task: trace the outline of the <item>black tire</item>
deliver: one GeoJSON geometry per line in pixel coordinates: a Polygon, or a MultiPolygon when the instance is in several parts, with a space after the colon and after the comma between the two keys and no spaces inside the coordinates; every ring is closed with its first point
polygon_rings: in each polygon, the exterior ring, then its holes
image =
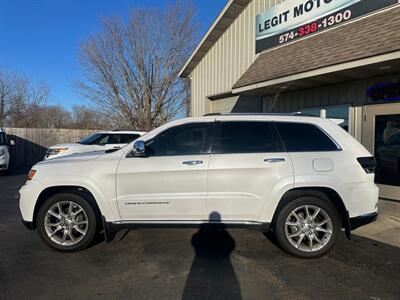
{"type": "Polygon", "coordinates": [[[82,197],[76,194],[72,193],[60,193],[52,196],[45,201],[40,208],[37,215],[36,220],[36,224],[40,238],[43,240],[46,245],[53,249],[64,252],[70,252],[82,250],[88,247],[92,242],[97,232],[98,222],[95,211],[91,204],[86,200],[82,197]],[[82,208],[87,217],[88,225],[87,229],[86,234],[80,241],[73,245],[61,245],[51,239],[46,231],[45,221],[47,212],[51,208],[56,204],[62,202],[71,202],[75,203],[82,208]]]}
{"type": "MultiPolygon", "coordinates": [[[[274,234],[277,241],[284,251],[292,255],[302,258],[315,258],[323,256],[333,249],[336,243],[341,227],[341,222],[337,210],[330,201],[325,199],[314,196],[303,196],[295,199],[286,204],[279,212],[275,222],[274,221],[273,228],[274,234]],[[330,217],[332,228],[332,232],[330,238],[322,248],[312,251],[308,251],[297,248],[290,242],[286,235],[286,221],[290,213],[297,209],[306,205],[320,208],[330,217]]],[[[306,234],[306,241],[310,246],[310,243],[306,234]]],[[[315,246],[320,246],[314,239],[315,246]]],[[[322,233],[315,231],[317,235],[322,233]]],[[[299,237],[295,237],[298,242],[299,237]]]]}

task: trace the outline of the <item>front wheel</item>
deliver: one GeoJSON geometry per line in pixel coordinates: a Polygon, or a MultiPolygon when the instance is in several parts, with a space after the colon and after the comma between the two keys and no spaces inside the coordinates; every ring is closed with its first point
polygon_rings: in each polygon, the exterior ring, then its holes
{"type": "Polygon", "coordinates": [[[92,241],[96,233],[97,222],[95,213],[91,205],[85,199],[78,195],[71,193],[61,193],[52,196],[41,206],[37,215],[36,223],[40,237],[47,245],[54,249],[67,252],[81,250],[87,247],[92,241]]]}
{"type": "Polygon", "coordinates": [[[304,258],[314,258],[322,256],[328,253],[335,245],[340,229],[340,220],[336,209],[329,201],[316,197],[306,196],[308,197],[300,197],[290,202],[283,207],[278,216],[274,225],[274,230],[276,238],[283,249],[290,254],[304,258]]]}

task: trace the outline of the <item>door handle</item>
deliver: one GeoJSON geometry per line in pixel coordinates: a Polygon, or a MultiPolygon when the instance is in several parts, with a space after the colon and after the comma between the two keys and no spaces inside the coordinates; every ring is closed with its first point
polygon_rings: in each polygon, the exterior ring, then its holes
{"type": "Polygon", "coordinates": [[[285,160],[285,158],[268,158],[264,159],[264,162],[275,163],[280,162],[284,162],[285,160]]]}
{"type": "Polygon", "coordinates": [[[196,165],[203,164],[203,161],[201,160],[194,160],[190,161],[184,161],[183,164],[186,165],[196,165]]]}

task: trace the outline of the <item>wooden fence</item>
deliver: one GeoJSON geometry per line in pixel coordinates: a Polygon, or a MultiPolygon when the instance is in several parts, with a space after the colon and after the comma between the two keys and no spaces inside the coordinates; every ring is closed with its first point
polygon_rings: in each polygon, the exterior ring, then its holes
{"type": "Polygon", "coordinates": [[[82,138],[96,132],[95,130],[85,130],[63,129],[51,129],[29,128],[4,128],[10,139],[14,139],[15,143],[16,143],[14,147],[10,147],[11,160],[10,163],[10,168],[14,169],[32,165],[44,159],[47,148],[53,145],[65,143],[73,143],[78,141],[82,138]]]}

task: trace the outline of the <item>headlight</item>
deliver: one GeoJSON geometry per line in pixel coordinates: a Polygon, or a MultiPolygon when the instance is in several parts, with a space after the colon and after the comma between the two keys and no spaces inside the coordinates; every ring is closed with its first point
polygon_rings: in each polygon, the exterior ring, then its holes
{"type": "Polygon", "coordinates": [[[32,180],[36,173],[36,170],[31,169],[28,174],[28,179],[27,177],[28,181],[32,180]]]}
{"type": "Polygon", "coordinates": [[[53,156],[51,155],[56,155],[69,149],[70,148],[49,148],[46,153],[46,157],[53,156]]]}

